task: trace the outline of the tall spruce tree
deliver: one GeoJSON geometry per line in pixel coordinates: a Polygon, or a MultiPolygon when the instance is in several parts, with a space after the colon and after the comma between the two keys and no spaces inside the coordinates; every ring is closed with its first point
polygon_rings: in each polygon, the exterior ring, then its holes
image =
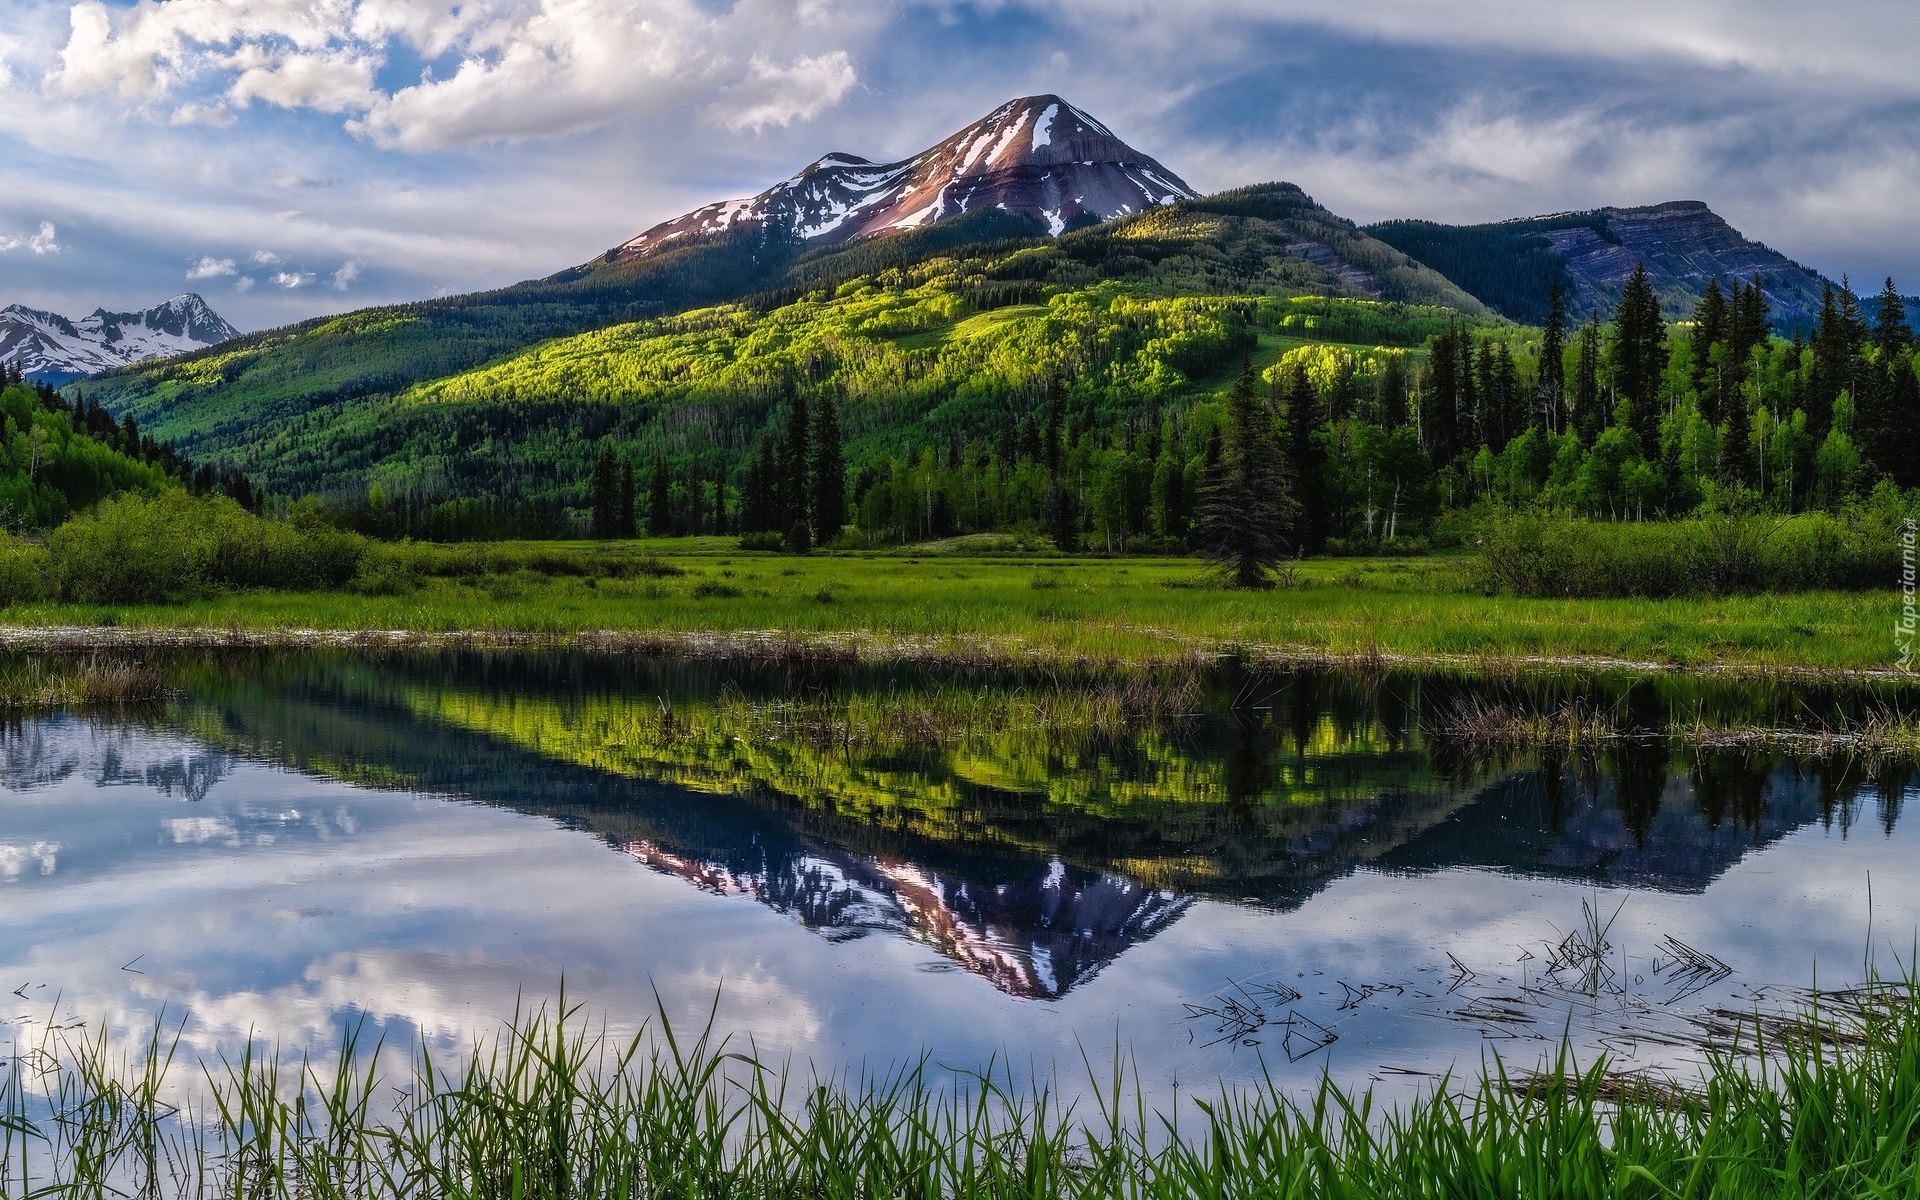
{"type": "Polygon", "coordinates": [[[844,448],[835,405],[831,395],[822,395],[815,425],[815,444],[812,474],[812,509],[813,527],[819,540],[826,542],[838,537],[847,520],[844,448]]]}
{"type": "Polygon", "coordinates": [[[1605,423],[1599,388],[1599,373],[1601,353],[1601,333],[1598,313],[1594,312],[1590,321],[1582,326],[1570,418],[1572,425],[1584,443],[1589,446],[1593,444],[1605,423]]]}
{"type": "Polygon", "coordinates": [[[1225,431],[1220,462],[1206,483],[1195,536],[1201,555],[1221,570],[1235,587],[1262,588],[1272,586],[1270,570],[1290,554],[1294,507],[1287,485],[1285,465],[1276,439],[1272,415],[1257,398],[1254,371],[1249,361],[1226,396],[1225,431]]]}
{"type": "Polygon", "coordinates": [[[1557,434],[1565,425],[1565,396],[1566,388],[1564,355],[1566,331],[1566,318],[1562,288],[1557,280],[1550,285],[1548,311],[1543,325],[1538,385],[1537,421],[1547,432],[1557,434]]]}
{"type": "Polygon", "coordinates": [[[780,446],[781,451],[778,526],[783,535],[790,537],[794,525],[805,525],[809,518],[809,479],[811,431],[807,399],[789,385],[790,398],[786,427],[780,446]]]}
{"type": "Polygon", "coordinates": [[[1665,331],[1658,300],[1644,263],[1639,265],[1623,289],[1615,317],[1615,336],[1613,359],[1615,388],[1628,403],[1631,429],[1638,436],[1643,452],[1651,458],[1659,453],[1657,438],[1662,413],[1659,401],[1660,384],[1666,363],[1665,331]]]}
{"type": "Polygon", "coordinates": [[[656,454],[653,461],[650,477],[648,499],[648,531],[650,535],[657,537],[672,536],[675,531],[672,508],[671,485],[668,465],[664,456],[656,454]]]}
{"type": "Polygon", "coordinates": [[[636,535],[636,484],[631,460],[622,455],[619,468],[617,536],[630,539],[636,535]]]}
{"type": "Polygon", "coordinates": [[[1743,395],[1736,393],[1728,397],[1726,421],[1721,431],[1721,447],[1717,473],[1722,483],[1756,489],[1760,487],[1760,471],[1752,439],[1752,430],[1747,401],[1743,395]]]}
{"type": "Polygon", "coordinates": [[[599,539],[616,537],[618,520],[618,479],[615,455],[611,445],[603,442],[597,451],[591,485],[590,536],[599,539]]]}
{"type": "Polygon", "coordinates": [[[1720,419],[1723,372],[1713,361],[1713,348],[1718,344],[1725,355],[1730,313],[1724,292],[1717,277],[1709,280],[1702,298],[1696,306],[1690,337],[1692,355],[1691,380],[1701,414],[1710,424],[1717,425],[1720,419]]]}
{"type": "Polygon", "coordinates": [[[1890,277],[1878,298],[1872,336],[1874,355],[1871,370],[1864,373],[1863,387],[1857,399],[1854,440],[1864,459],[1880,474],[1892,478],[1903,487],[1915,472],[1907,463],[1916,457],[1914,446],[1920,428],[1913,424],[1912,400],[1916,389],[1911,356],[1911,331],[1907,324],[1904,302],[1890,277]]]}

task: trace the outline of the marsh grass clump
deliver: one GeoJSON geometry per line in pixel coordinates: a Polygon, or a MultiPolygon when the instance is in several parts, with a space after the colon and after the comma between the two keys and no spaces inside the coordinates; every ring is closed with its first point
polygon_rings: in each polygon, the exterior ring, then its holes
{"type": "Polygon", "coordinates": [[[1067,1103],[1049,1079],[1018,1084],[1004,1066],[941,1078],[929,1059],[877,1073],[822,1075],[768,1063],[713,1026],[686,1037],[663,1014],[629,1039],[612,1036],[566,1002],[519,1012],[494,1036],[460,1055],[417,1050],[403,1064],[349,1026],[335,1055],[295,1058],[251,1044],[234,1057],[189,1061],[176,1024],[119,1053],[102,1030],[50,1023],[14,1049],[0,1083],[0,1195],[180,1197],[727,1197],[1184,1198],[1304,1196],[1623,1197],[1853,1196],[1911,1194],[1920,1124],[1920,1016],[1911,980],[1873,986],[1858,1003],[1820,995],[1735,1037],[1692,1081],[1615,1071],[1605,1059],[1582,1068],[1565,1048],[1534,1071],[1514,1071],[1490,1053],[1476,1079],[1441,1078],[1425,1093],[1391,1108],[1325,1080],[1296,1096],[1276,1080],[1193,1098],[1171,1110],[1150,1109],[1125,1053],[1086,1064],[1087,1098],[1067,1103]]]}
{"type": "Polygon", "coordinates": [[[0,667],[0,708],[15,711],[150,703],[164,700],[171,692],[166,676],[160,670],[140,663],[93,658],[72,662],[38,656],[15,660],[0,667]]]}

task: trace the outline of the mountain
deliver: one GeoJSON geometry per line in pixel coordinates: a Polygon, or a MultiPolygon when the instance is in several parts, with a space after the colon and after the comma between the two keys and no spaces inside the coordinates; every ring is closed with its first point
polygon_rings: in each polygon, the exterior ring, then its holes
{"type": "Polygon", "coordinates": [[[197,456],[242,469],[280,494],[363,493],[371,479],[419,509],[461,497],[553,515],[580,508],[597,441],[606,436],[635,459],[718,455],[735,474],[778,411],[786,383],[835,395],[854,470],[883,452],[996,434],[1059,384],[1100,422],[1128,421],[1151,407],[1180,407],[1223,386],[1247,354],[1261,367],[1305,339],[1410,347],[1485,307],[1458,287],[1328,211],[1292,184],[1271,184],[1171,204],[1050,238],[1034,219],[987,206],[906,233],[781,250],[741,228],[464,302],[370,311],[101,376],[85,385],[88,395],[197,456]],[[645,288],[658,297],[709,298],[635,319],[604,316],[577,334],[554,326],[595,312],[576,298],[645,288]],[[713,300],[722,280],[740,289],[732,302],[713,300]]]}
{"type": "Polygon", "coordinates": [[[182,294],[143,311],[112,313],[100,308],[76,322],[58,314],[12,305],[0,310],[0,360],[19,369],[23,375],[56,383],[145,360],[172,356],[204,348],[239,336],[241,332],[224,320],[197,294],[182,294]]]}
{"type": "Polygon", "coordinates": [[[111,371],[86,383],[87,395],[197,456],[242,469],[280,494],[363,492],[372,479],[417,507],[463,497],[556,517],[578,506],[596,440],[609,435],[631,453],[718,454],[736,471],[780,400],[782,375],[837,390],[855,467],[873,453],[979,433],[1034,389],[1066,383],[1109,420],[1211,392],[1248,352],[1261,364],[1306,337],[1411,347],[1404,335],[1489,311],[1456,284],[1324,208],[1294,184],[1270,183],[1199,198],[1164,165],[1125,146],[1095,119],[1054,96],[1017,99],[919,155],[879,168],[831,155],[769,191],[665,223],[574,268],[494,291],[360,311],[246,336],[210,350],[111,371]],[[1272,302],[1308,296],[1406,306],[1406,311],[1310,312],[1272,302]],[[1027,364],[1015,371],[982,357],[999,349],[1027,364]],[[1052,311],[1086,313],[1075,325],[1052,319],[1052,311]],[[691,353],[703,338],[717,354],[691,353]]]}
{"type": "Polygon", "coordinates": [[[1368,226],[1364,231],[1438,271],[1494,309],[1515,320],[1536,323],[1545,317],[1549,287],[1558,281],[1568,297],[1568,311],[1579,319],[1597,309],[1605,318],[1618,301],[1622,287],[1638,265],[1644,263],[1668,317],[1687,317],[1711,278],[1727,283],[1759,277],[1772,307],[1776,328],[1806,326],[1818,317],[1825,277],[1739,232],[1701,201],[1674,201],[1645,207],[1611,207],[1468,226],[1453,226],[1418,220],[1390,221],[1368,226]]]}
{"type": "Polygon", "coordinates": [[[809,244],[832,243],[920,228],[964,212],[992,206],[1040,221],[1051,235],[1085,219],[1110,220],[1197,195],[1185,182],[1158,162],[1126,145],[1097,120],[1054,94],[1016,98],[934,146],[904,160],[880,165],[844,152],[825,155],[790,178],[753,197],[714,203],[653,227],[609,253],[613,262],[642,258],[678,240],[738,229],[781,228],[809,244]]]}

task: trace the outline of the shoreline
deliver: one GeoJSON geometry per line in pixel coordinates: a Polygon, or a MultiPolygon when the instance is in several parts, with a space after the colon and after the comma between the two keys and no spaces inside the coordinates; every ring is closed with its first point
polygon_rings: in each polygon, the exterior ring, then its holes
{"type": "Polygon", "coordinates": [[[900,665],[1006,671],[1055,670],[1110,672],[1184,667],[1202,669],[1238,663],[1261,670],[1465,672],[1493,676],[1558,671],[1711,679],[1872,685],[1920,683],[1920,674],[1897,667],[1869,668],[1738,662],[1681,663],[1596,655],[1463,654],[1391,651],[1377,647],[1343,651],[1303,644],[1277,644],[1198,638],[1140,626],[1120,628],[1168,644],[1167,654],[1094,654],[1044,640],[989,634],[939,635],[886,633],[873,630],[805,631],[772,629],[528,631],[491,628],[448,630],[229,625],[0,625],[0,652],[76,653],[153,650],[498,650],[567,651],[705,660],[746,659],[773,662],[882,666],[900,665]]]}

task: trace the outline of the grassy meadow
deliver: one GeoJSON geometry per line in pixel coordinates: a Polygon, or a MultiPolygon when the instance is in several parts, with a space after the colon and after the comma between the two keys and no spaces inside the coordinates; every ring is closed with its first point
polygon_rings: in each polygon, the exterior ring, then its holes
{"type": "Polygon", "coordinates": [[[460,632],[562,636],[594,631],[671,635],[769,633],[802,642],[854,641],[865,654],[1024,660],[1156,661],[1230,649],[1261,655],[1401,656],[1413,660],[1556,658],[1776,669],[1875,670],[1894,666],[1891,626],[1899,603],[1891,590],[1640,599],[1541,599],[1489,594],[1477,583],[1474,555],[1307,560],[1274,591],[1246,592],[1222,588],[1195,559],[1064,557],[1000,537],[975,537],[918,546],[899,552],[819,553],[803,557],[741,551],[735,538],[380,546],[348,587],[318,591],[233,589],[162,603],[98,604],[23,599],[4,612],[16,642],[43,627],[460,632]]]}

